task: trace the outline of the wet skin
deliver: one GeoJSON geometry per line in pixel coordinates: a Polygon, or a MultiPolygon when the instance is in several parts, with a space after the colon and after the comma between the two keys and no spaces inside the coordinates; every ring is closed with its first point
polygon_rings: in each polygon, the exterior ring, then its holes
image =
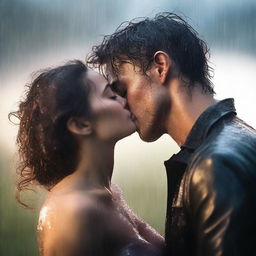
{"type": "Polygon", "coordinates": [[[132,112],[135,118],[136,129],[142,140],[150,142],[150,141],[154,141],[166,132],[165,127],[165,118],[169,111],[170,103],[167,86],[159,83],[157,75],[150,70],[144,75],[139,67],[129,63],[120,64],[118,71],[118,75],[114,75],[109,66],[107,69],[107,76],[112,89],[119,95],[127,100],[130,111],[132,112]]]}
{"type": "Polygon", "coordinates": [[[72,123],[72,127],[71,131],[75,131],[76,138],[79,142],[79,152],[80,158],[77,169],[71,175],[67,176],[63,179],[51,189],[41,209],[38,224],[38,235],[41,255],[48,256],[59,255],[63,256],[94,255],[114,255],[118,253],[121,248],[135,240],[142,240],[160,247],[163,245],[163,238],[152,228],[137,217],[129,208],[122,197],[120,189],[111,183],[112,172],[113,170],[114,146],[117,141],[122,138],[129,135],[135,131],[135,126],[131,114],[127,109],[126,100],[112,92],[106,80],[101,76],[95,72],[89,71],[87,75],[92,82],[93,89],[90,98],[92,113],[90,120],[83,120],[74,128],[77,123],[72,123]]]}
{"type": "Polygon", "coordinates": [[[91,120],[95,134],[101,140],[107,140],[109,139],[115,142],[129,135],[135,131],[135,125],[133,121],[133,117],[131,113],[127,108],[127,104],[126,100],[115,93],[111,90],[110,86],[107,81],[104,77],[93,71],[88,71],[87,78],[91,80],[92,84],[92,90],[90,99],[90,103],[92,111],[91,120]]]}
{"type": "MultiPolygon", "coordinates": [[[[121,203],[117,196],[113,196],[107,189],[95,189],[76,191],[74,188],[66,188],[61,191],[56,191],[49,196],[41,210],[38,227],[41,251],[41,255],[113,255],[119,251],[124,246],[135,239],[145,239],[139,234],[138,227],[138,222],[132,212],[121,203]]],[[[115,188],[111,190],[115,192],[115,188]]]]}

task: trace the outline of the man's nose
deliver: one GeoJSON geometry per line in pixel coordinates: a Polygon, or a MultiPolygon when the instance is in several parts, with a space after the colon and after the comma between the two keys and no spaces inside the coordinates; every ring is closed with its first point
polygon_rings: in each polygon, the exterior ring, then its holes
{"type": "Polygon", "coordinates": [[[125,108],[128,108],[127,102],[126,98],[124,98],[120,96],[118,96],[119,101],[121,105],[125,108]]]}

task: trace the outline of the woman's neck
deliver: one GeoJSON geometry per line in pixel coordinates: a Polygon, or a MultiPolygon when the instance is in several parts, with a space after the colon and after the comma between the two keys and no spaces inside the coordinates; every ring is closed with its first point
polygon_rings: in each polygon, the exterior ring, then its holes
{"type": "Polygon", "coordinates": [[[98,142],[94,140],[88,140],[80,144],[79,157],[78,164],[75,171],[71,175],[67,176],[51,189],[52,192],[67,190],[80,190],[103,189],[109,191],[110,189],[112,175],[113,171],[114,159],[114,149],[115,143],[106,143],[98,142]]]}
{"type": "Polygon", "coordinates": [[[80,155],[78,164],[75,173],[75,175],[79,176],[86,186],[95,187],[101,187],[109,189],[110,187],[113,170],[114,160],[114,149],[115,143],[104,143],[93,140],[94,141],[88,141],[81,145],[80,155]]]}

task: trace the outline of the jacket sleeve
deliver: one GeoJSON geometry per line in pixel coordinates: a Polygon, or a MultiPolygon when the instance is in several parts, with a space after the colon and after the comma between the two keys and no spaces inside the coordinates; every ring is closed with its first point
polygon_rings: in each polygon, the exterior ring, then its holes
{"type": "Polygon", "coordinates": [[[236,249],[236,244],[242,231],[245,197],[245,188],[236,174],[236,168],[238,168],[234,162],[232,157],[226,155],[216,154],[210,157],[206,157],[194,164],[192,166],[186,181],[185,194],[186,192],[186,205],[192,227],[196,249],[196,255],[199,256],[242,255],[236,249]]]}

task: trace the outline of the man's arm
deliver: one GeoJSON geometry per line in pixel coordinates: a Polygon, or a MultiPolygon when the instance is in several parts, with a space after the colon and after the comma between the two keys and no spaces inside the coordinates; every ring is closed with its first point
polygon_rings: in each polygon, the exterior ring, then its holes
{"type": "Polygon", "coordinates": [[[227,255],[240,255],[236,250],[236,242],[241,234],[243,223],[245,189],[235,172],[237,167],[232,157],[226,155],[217,154],[203,159],[192,166],[190,174],[185,183],[185,199],[187,211],[189,216],[193,231],[196,251],[196,256],[227,255]]]}

